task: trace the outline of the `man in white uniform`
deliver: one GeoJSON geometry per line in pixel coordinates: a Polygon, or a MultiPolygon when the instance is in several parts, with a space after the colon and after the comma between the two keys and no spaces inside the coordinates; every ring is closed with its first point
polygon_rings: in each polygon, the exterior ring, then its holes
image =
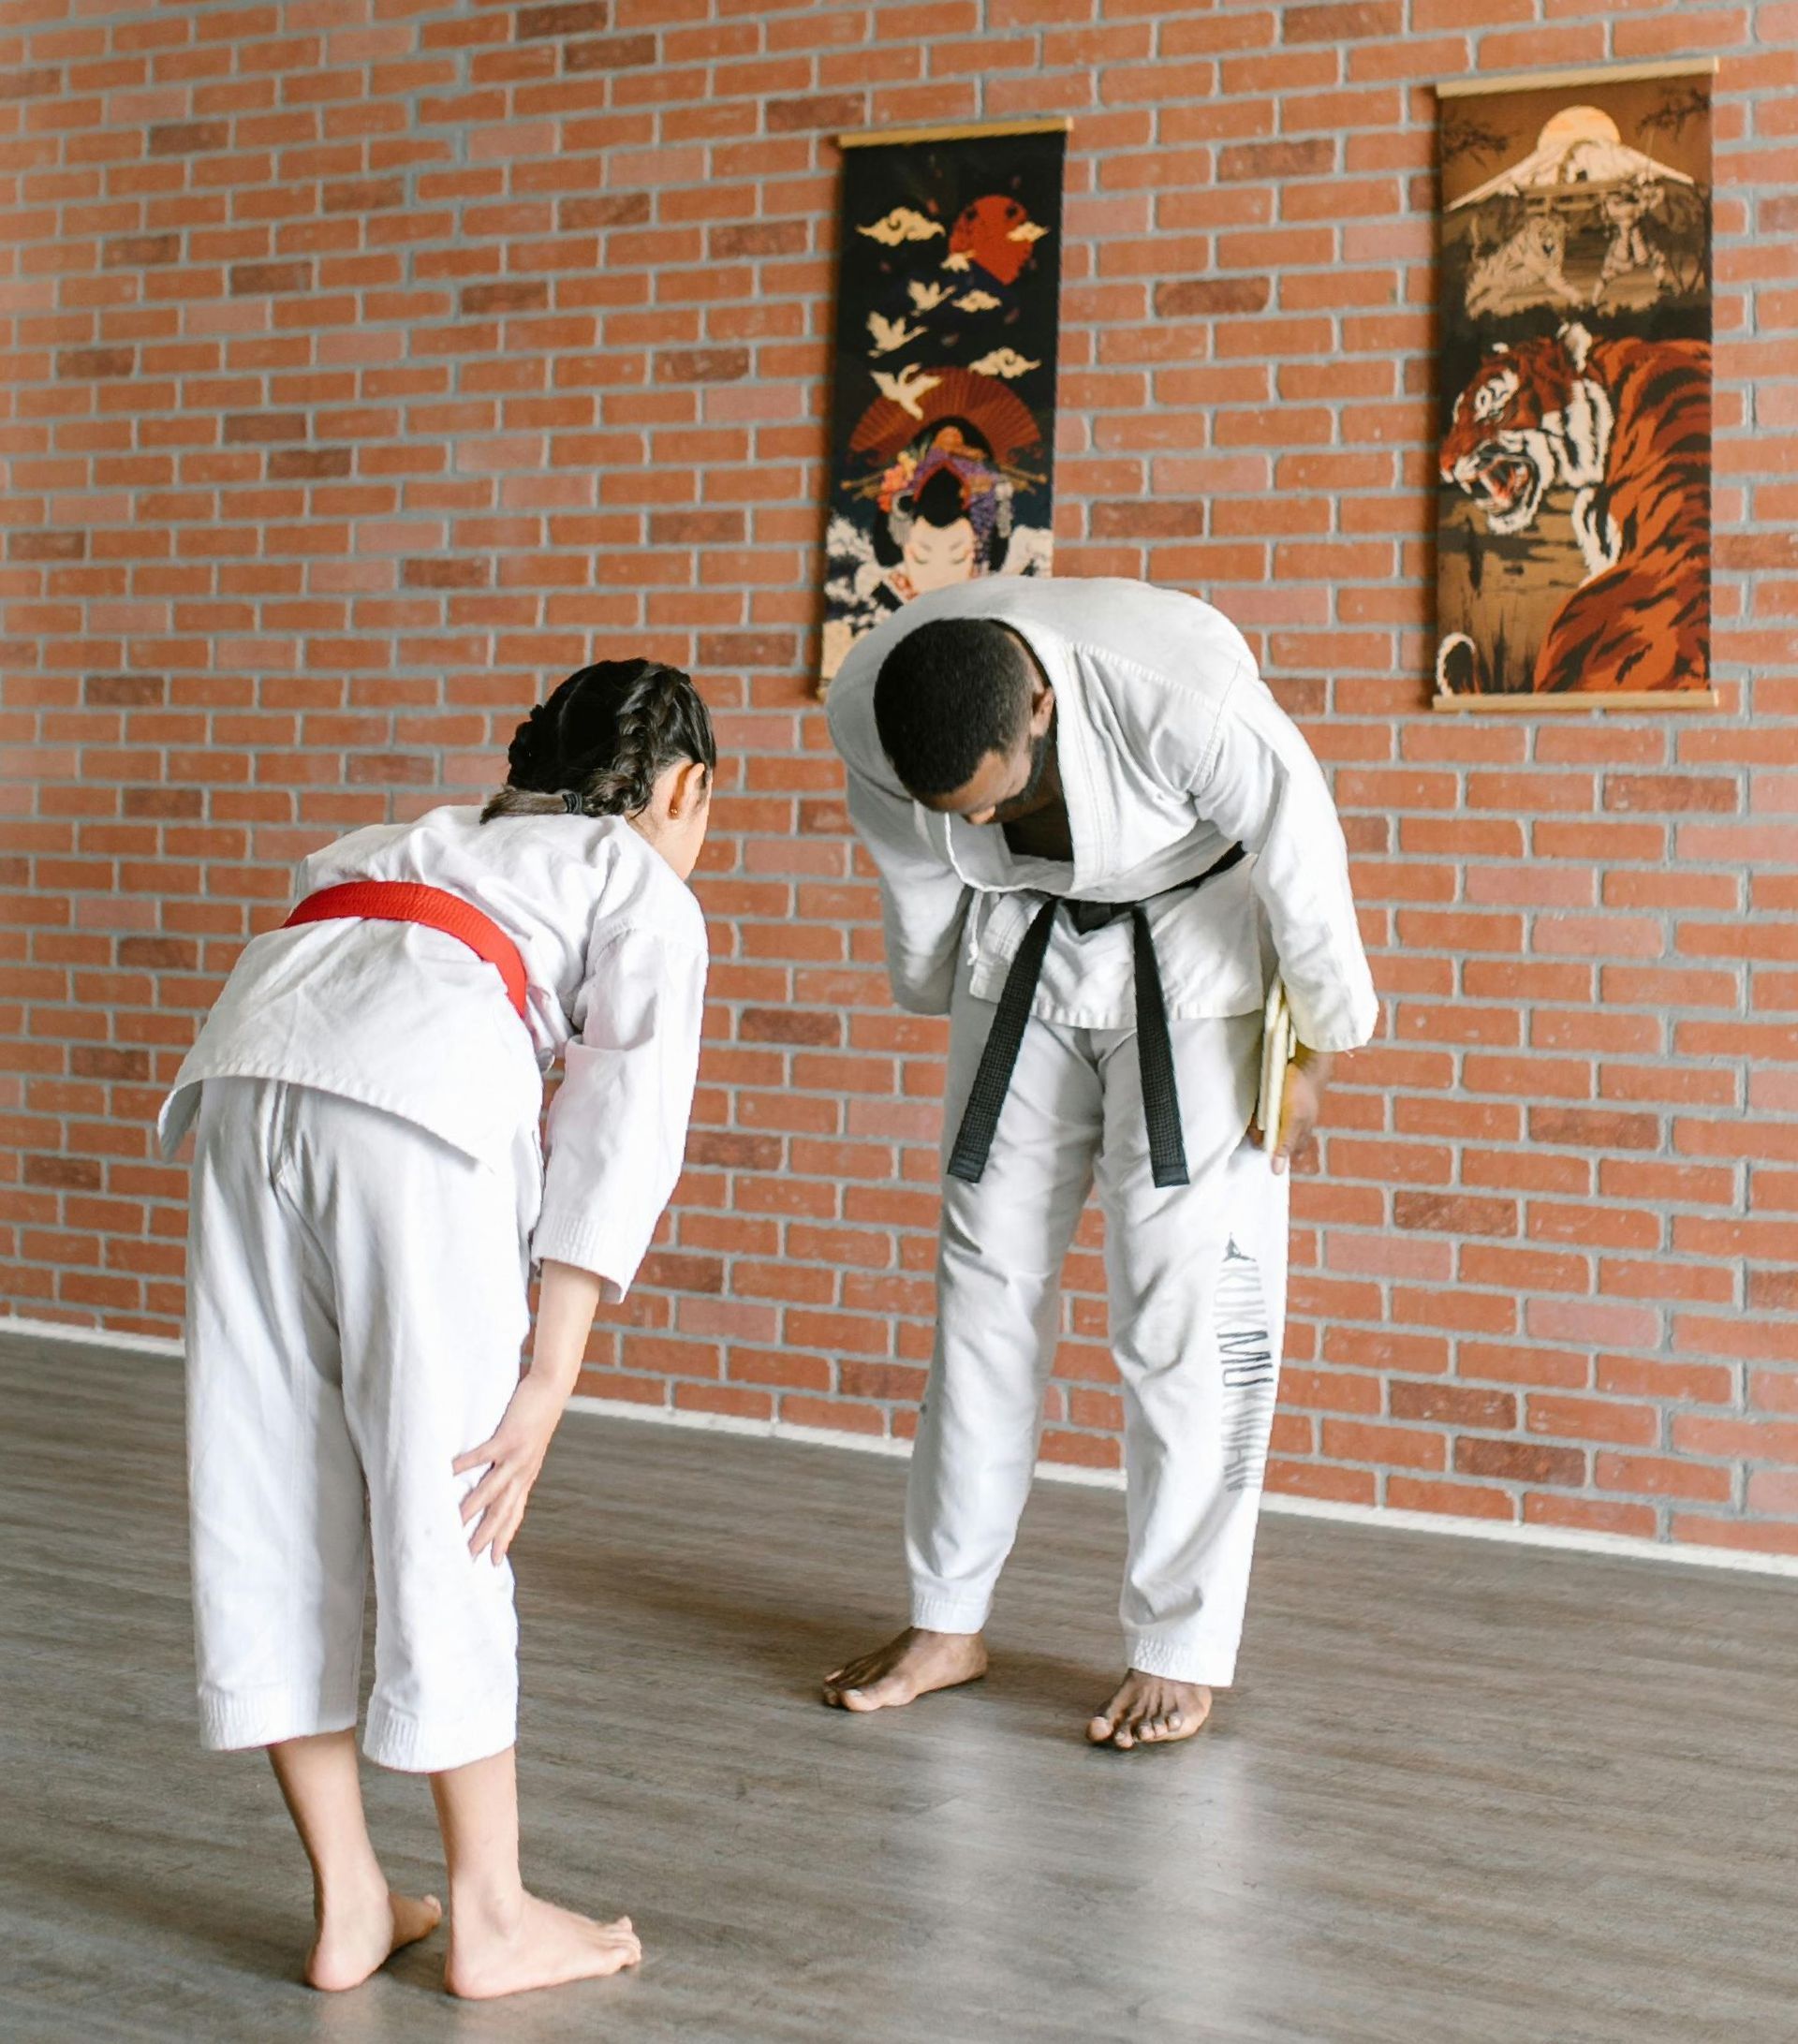
{"type": "Polygon", "coordinates": [[[1333,1056],[1371,1038],[1378,1007],[1355,919],[1341,830],[1322,774],[1230,622],[1199,599],[1131,581],[988,579],[923,596],[857,644],[832,686],[829,722],[847,768],[849,813],[880,874],[890,980],[900,1006],[951,1016],[936,1346],[911,1466],[906,1527],[912,1623],[900,1636],[827,1678],[826,1700],[858,1712],[888,1707],[984,1673],[982,1630],[1032,1477],[1057,1327],[1059,1268],[1093,1185],[1105,1210],[1111,1332],[1124,1397],[1129,1542],[1121,1610],[1128,1673],[1087,1733],[1121,1748],[1191,1736],[1233,1675],[1283,1337],[1287,1244],[1287,1158],[1308,1139],[1333,1056]],[[1270,1154],[1253,1128],[1264,994],[1274,971],[1284,980],[1299,1045],[1270,1154]]]}

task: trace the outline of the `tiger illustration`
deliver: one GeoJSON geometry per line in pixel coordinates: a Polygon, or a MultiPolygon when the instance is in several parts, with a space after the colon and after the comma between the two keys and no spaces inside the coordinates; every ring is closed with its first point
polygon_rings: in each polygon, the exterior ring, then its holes
{"type": "Polygon", "coordinates": [[[1520,228],[1491,250],[1478,256],[1468,271],[1464,301],[1470,318],[1543,302],[1570,306],[1583,303],[1582,295],[1567,279],[1564,270],[1567,249],[1566,228],[1551,214],[1527,217],[1520,228]]]}
{"type": "MultiPolygon", "coordinates": [[[[1547,493],[1557,485],[1573,490],[1572,520],[1587,575],[1553,618],[1535,662],[1534,692],[1669,689],[1708,680],[1710,344],[1694,340],[1597,339],[1577,321],[1512,347],[1497,344],[1459,394],[1440,452],[1440,475],[1477,502],[1490,532],[1511,536],[1532,527],[1547,493]]],[[[1466,634],[1453,633],[1437,647],[1437,683],[1446,694],[1476,685],[1477,654],[1466,634]]]]}

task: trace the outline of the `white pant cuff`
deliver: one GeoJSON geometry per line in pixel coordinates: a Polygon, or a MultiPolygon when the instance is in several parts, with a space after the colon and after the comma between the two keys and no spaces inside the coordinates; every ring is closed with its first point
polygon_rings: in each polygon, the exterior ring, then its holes
{"type": "Polygon", "coordinates": [[[211,1751],[235,1751],[264,1747],[289,1740],[354,1728],[358,1716],[354,1692],[335,1699],[284,1685],[235,1694],[210,1687],[200,1689],[199,1699],[202,1743],[211,1751]]]}
{"type": "Polygon", "coordinates": [[[1142,1673],[1214,1688],[1229,1687],[1233,1681],[1236,1654],[1235,1645],[1200,1640],[1152,1639],[1126,1634],[1126,1651],[1128,1667],[1142,1673]]]}
{"type": "Polygon", "coordinates": [[[516,1743],[517,1701],[515,1693],[494,1699],[484,1710],[430,1721],[372,1698],[363,1740],[363,1752],[372,1762],[393,1771],[411,1773],[439,1773],[504,1752],[516,1743]]]}
{"type": "Polygon", "coordinates": [[[914,1586],[911,1597],[911,1625],[919,1629],[955,1634],[977,1634],[984,1628],[990,1610],[991,1596],[923,1589],[914,1586]]]}

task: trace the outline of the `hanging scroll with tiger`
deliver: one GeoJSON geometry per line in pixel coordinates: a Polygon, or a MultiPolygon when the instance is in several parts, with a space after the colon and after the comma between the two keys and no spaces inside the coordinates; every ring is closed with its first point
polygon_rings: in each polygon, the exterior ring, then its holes
{"type": "Polygon", "coordinates": [[[839,271],[820,674],[827,684],[853,642],[921,592],[984,575],[1049,573],[1053,548],[1053,471],[1063,177],[1068,120],[846,136],[839,223],[839,271]]]}
{"type": "Polygon", "coordinates": [[[1437,708],[1683,707],[1710,691],[1712,324],[1711,66],[1640,66],[1491,85],[1476,80],[1440,85],[1440,348],[1436,683],[1437,708]]]}

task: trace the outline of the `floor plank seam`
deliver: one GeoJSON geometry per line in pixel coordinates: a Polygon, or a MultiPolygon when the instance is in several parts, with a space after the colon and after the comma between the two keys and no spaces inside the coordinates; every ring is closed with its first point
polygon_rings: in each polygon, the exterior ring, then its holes
{"type": "MultiPolygon", "coordinates": [[[[1269,1513],[1342,1522],[1378,1530],[1427,1533],[1436,1536],[1718,1571],[1798,1579],[1798,1555],[1667,1543],[1628,1536],[1366,1506],[1268,1491],[1262,1507],[1269,1513]]],[[[576,1394],[567,1409],[586,1417],[794,1443],[892,1459],[908,1459],[911,1445],[906,1441],[772,1419],[758,1419],[576,1394]]],[[[89,1347],[180,1360],[183,1345],[169,1337],[116,1333],[0,1313],[0,1334],[61,1341],[89,1347]]],[[[1036,1465],[1039,1478],[1060,1485],[1114,1491],[1124,1489],[1123,1471],[1043,1461],[1036,1465]]]]}

